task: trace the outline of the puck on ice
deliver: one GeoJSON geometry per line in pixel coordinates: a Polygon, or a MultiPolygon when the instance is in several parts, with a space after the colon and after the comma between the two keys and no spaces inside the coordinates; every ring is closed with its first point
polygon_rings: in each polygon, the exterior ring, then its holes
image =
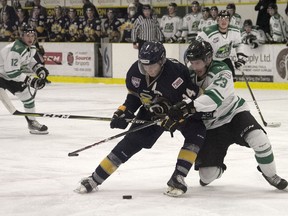
{"type": "Polygon", "coordinates": [[[132,195],[123,195],[122,198],[125,199],[132,199],[132,195]]]}

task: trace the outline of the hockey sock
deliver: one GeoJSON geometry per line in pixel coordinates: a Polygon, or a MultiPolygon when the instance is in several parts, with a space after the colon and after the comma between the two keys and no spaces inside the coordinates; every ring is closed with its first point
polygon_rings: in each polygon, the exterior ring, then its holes
{"type": "Polygon", "coordinates": [[[104,158],[96,169],[92,176],[95,182],[99,185],[103,183],[109,176],[115,172],[122,163],[120,159],[114,154],[112,152],[105,158],[104,158]]]}
{"type": "Polygon", "coordinates": [[[260,168],[265,176],[270,177],[274,176],[276,173],[276,167],[274,159],[274,157],[271,144],[268,138],[264,132],[262,130],[258,129],[259,130],[254,130],[248,133],[246,137],[245,136],[245,140],[254,151],[256,160],[258,163],[260,168]]]}
{"type": "Polygon", "coordinates": [[[178,155],[176,166],[176,171],[183,176],[186,177],[188,173],[196,159],[197,155],[199,151],[199,147],[193,144],[184,144],[184,145],[181,149],[178,155]]]}

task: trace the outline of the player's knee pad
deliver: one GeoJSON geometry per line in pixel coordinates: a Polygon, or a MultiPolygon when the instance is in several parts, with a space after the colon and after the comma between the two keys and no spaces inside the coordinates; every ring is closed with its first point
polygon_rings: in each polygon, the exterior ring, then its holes
{"type": "Polygon", "coordinates": [[[209,184],[216,179],[220,178],[222,175],[224,171],[224,169],[220,167],[200,167],[199,170],[199,175],[202,182],[206,184],[209,184]]]}

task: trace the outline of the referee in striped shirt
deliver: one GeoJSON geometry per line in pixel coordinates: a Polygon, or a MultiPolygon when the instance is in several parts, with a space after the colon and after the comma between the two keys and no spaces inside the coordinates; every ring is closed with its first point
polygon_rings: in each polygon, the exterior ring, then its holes
{"type": "Polygon", "coordinates": [[[143,16],[141,15],[135,20],[133,28],[131,34],[133,45],[134,48],[140,50],[145,41],[156,41],[163,42],[164,38],[162,33],[158,22],[157,17],[152,15],[152,9],[151,7],[148,3],[147,5],[143,5],[143,16]]]}

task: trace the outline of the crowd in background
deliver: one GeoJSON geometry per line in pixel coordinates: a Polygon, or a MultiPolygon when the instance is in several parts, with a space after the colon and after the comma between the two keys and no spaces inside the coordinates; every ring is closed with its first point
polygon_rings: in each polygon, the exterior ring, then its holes
{"type": "MultiPolygon", "coordinates": [[[[123,19],[119,19],[115,9],[106,9],[106,17],[100,17],[95,6],[88,0],[82,0],[83,4],[83,16],[78,16],[76,8],[64,8],[60,6],[56,6],[53,10],[52,15],[47,15],[47,9],[41,5],[41,0],[32,0],[28,2],[30,4],[22,7],[19,1],[12,1],[12,6],[7,5],[7,0],[0,0],[1,5],[0,16],[0,41],[14,41],[19,35],[19,30],[23,23],[27,23],[33,26],[37,30],[38,41],[43,42],[120,42],[133,43],[134,47],[139,49],[144,41],[157,41],[169,43],[189,43],[205,28],[212,25],[217,24],[217,15],[219,11],[216,5],[211,7],[204,7],[200,5],[198,1],[193,1],[191,5],[191,11],[183,17],[177,16],[177,3],[170,3],[167,7],[167,14],[159,17],[154,13],[151,5],[143,5],[137,0],[127,6],[127,13],[123,19]]],[[[244,35],[253,32],[262,43],[286,43],[288,36],[288,29],[287,24],[278,12],[278,8],[275,0],[260,0],[254,9],[258,12],[257,22],[254,25],[250,19],[243,19],[240,14],[236,13],[236,6],[232,3],[227,4],[226,9],[230,14],[231,18],[230,24],[236,26],[241,29],[244,35]]]]}

